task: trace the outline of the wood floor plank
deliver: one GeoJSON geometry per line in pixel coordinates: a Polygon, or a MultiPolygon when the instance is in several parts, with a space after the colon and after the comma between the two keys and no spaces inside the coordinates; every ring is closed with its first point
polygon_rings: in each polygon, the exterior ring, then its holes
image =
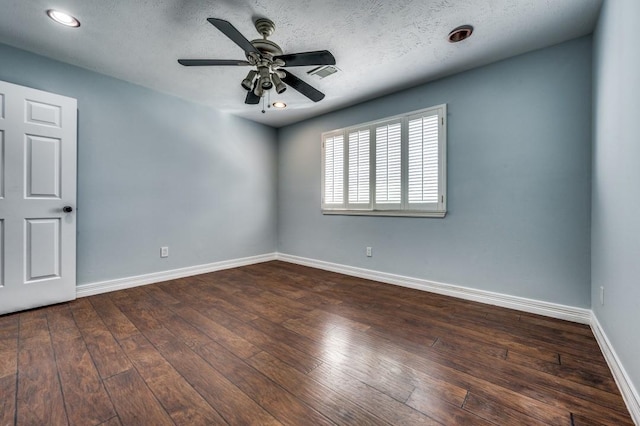
{"type": "Polygon", "coordinates": [[[176,339],[176,341],[159,346],[158,350],[170,363],[203,397],[210,405],[216,409],[229,424],[246,424],[277,425],[281,424],[266,410],[243,392],[223,375],[185,345],[176,339]]]}
{"type": "MultiPolygon", "coordinates": [[[[180,304],[179,300],[158,286],[146,286],[142,288],[149,296],[153,298],[159,303],[163,305],[168,306],[180,304]]],[[[174,283],[174,281],[169,281],[165,284],[170,285],[174,283]]]]}
{"type": "Polygon", "coordinates": [[[561,365],[559,359],[557,364],[544,361],[513,351],[508,352],[507,361],[540,371],[581,384],[594,387],[610,393],[617,393],[617,386],[610,375],[606,376],[588,371],[583,369],[575,368],[565,365],[561,365]]]}
{"type": "Polygon", "coordinates": [[[6,329],[0,338],[0,378],[8,376],[14,376],[17,372],[18,346],[18,331],[19,329],[17,325],[13,326],[7,325],[6,329]]]}
{"type": "Polygon", "coordinates": [[[425,392],[417,388],[406,402],[407,405],[423,413],[445,425],[453,425],[464,424],[486,426],[490,426],[494,424],[473,413],[442,400],[435,395],[429,392],[425,392]]]}
{"type": "Polygon", "coordinates": [[[172,312],[165,313],[161,314],[156,314],[163,324],[166,329],[176,336],[180,336],[181,341],[191,348],[194,348],[205,345],[214,341],[208,335],[202,332],[179,316],[172,312]]]}
{"type": "Polygon", "coordinates": [[[507,358],[507,349],[471,338],[467,337],[464,338],[453,334],[447,334],[438,338],[432,347],[436,349],[451,353],[462,351],[483,354],[493,357],[503,359],[507,358]]]}
{"type": "Polygon", "coordinates": [[[389,424],[370,413],[352,401],[345,398],[334,390],[319,383],[313,381],[307,376],[276,358],[265,352],[261,352],[246,360],[249,364],[278,384],[309,406],[314,407],[328,418],[338,424],[389,424]]]}
{"type": "Polygon", "coordinates": [[[588,416],[583,415],[574,413],[572,413],[572,421],[571,426],[608,426],[608,424],[593,419],[588,416]]]}
{"type": "MultiPolygon", "coordinates": [[[[226,357],[226,363],[221,364],[218,359],[225,349],[209,338],[203,333],[186,323],[180,318],[168,312],[151,311],[157,320],[162,315],[162,321],[165,327],[185,344],[205,359],[243,391],[271,413],[284,422],[294,424],[301,422],[304,417],[316,424],[325,424],[327,420],[316,412],[302,405],[292,396],[282,389],[276,386],[265,377],[251,370],[249,366],[239,361],[234,355],[229,352],[226,357]],[[210,348],[215,344],[217,355],[213,356],[210,348]],[[282,411],[282,405],[288,408],[282,411]],[[235,369],[229,370],[232,365],[235,369]],[[223,367],[227,370],[221,371],[223,367]]],[[[281,345],[272,345],[281,350],[281,345]]],[[[244,322],[239,326],[244,327],[244,322]]]]}
{"type": "Polygon", "coordinates": [[[552,318],[543,317],[539,315],[526,313],[522,313],[518,319],[523,323],[527,323],[541,325],[552,328],[564,330],[573,333],[580,334],[589,338],[594,338],[593,333],[589,325],[560,320],[552,318]]]}
{"type": "Polygon", "coordinates": [[[20,329],[20,344],[18,366],[17,407],[17,423],[28,425],[68,425],[62,393],[46,318],[43,310],[39,310],[37,313],[21,314],[20,329]]]}
{"type": "MultiPolygon", "coordinates": [[[[499,425],[506,424],[517,424],[535,426],[543,426],[548,424],[537,420],[524,413],[506,407],[497,402],[482,398],[470,392],[462,408],[484,419],[499,425]]],[[[568,415],[565,424],[569,424],[570,420],[568,415]]]]}
{"type": "Polygon", "coordinates": [[[263,407],[277,419],[284,424],[295,425],[305,424],[322,425],[329,425],[333,424],[329,419],[313,408],[304,404],[293,395],[228,351],[213,341],[208,345],[195,349],[198,354],[217,370],[223,374],[247,395],[263,407]]]}
{"type": "Polygon", "coordinates": [[[202,397],[160,354],[148,341],[143,335],[139,334],[121,342],[122,346],[143,379],[177,425],[227,425],[224,420],[202,397]]]}
{"type": "Polygon", "coordinates": [[[111,418],[116,414],[87,348],[84,341],[81,337],[72,339],[60,338],[54,330],[52,336],[57,368],[62,387],[67,415],[70,425],[95,425],[103,422],[111,418]]]}
{"type": "Polygon", "coordinates": [[[117,307],[121,310],[130,322],[134,324],[137,329],[142,332],[146,331],[164,328],[162,322],[153,315],[153,312],[156,307],[148,300],[143,300],[132,298],[118,299],[118,296],[113,296],[112,300],[117,307]]]}
{"type": "Polygon", "coordinates": [[[261,351],[260,349],[240,335],[235,333],[192,308],[182,306],[172,307],[172,310],[210,338],[223,346],[241,358],[248,358],[261,351]]]}
{"type": "Polygon", "coordinates": [[[0,395],[3,395],[0,399],[0,425],[12,425],[16,416],[16,408],[17,374],[7,375],[0,378],[0,395]]]}
{"type": "Polygon", "coordinates": [[[215,309],[210,309],[206,312],[212,319],[218,322],[225,322],[232,331],[242,336],[260,349],[270,353],[290,365],[302,372],[306,373],[313,370],[321,361],[317,358],[299,350],[293,347],[286,342],[272,339],[270,336],[258,330],[252,325],[228,318],[224,319],[224,313],[215,309]]]}
{"type": "Polygon", "coordinates": [[[124,314],[112,301],[109,296],[104,294],[90,298],[90,301],[94,309],[112,334],[118,341],[126,339],[139,333],[139,331],[128,319],[124,314]]]}
{"type": "Polygon", "coordinates": [[[172,291],[176,298],[180,300],[184,304],[200,311],[212,308],[216,308],[220,310],[230,317],[242,322],[247,322],[259,317],[236,306],[217,296],[213,292],[219,287],[214,287],[199,280],[193,280],[193,282],[187,282],[169,287],[167,283],[159,283],[160,288],[167,292],[172,291]]]}
{"type": "Polygon", "coordinates": [[[317,357],[324,362],[334,362],[339,359],[347,363],[344,367],[349,373],[375,388],[402,402],[406,401],[414,390],[414,385],[411,380],[398,376],[398,365],[376,356],[375,351],[364,348],[355,349],[349,345],[345,345],[341,339],[336,339],[331,336],[325,336],[320,343],[316,343],[304,336],[298,335],[279,325],[259,319],[252,322],[253,325],[272,340],[287,342],[300,351],[306,353],[317,353],[317,357]]]}
{"type": "Polygon", "coordinates": [[[342,394],[344,398],[353,400],[367,411],[391,424],[397,425],[404,424],[438,425],[442,424],[425,414],[373,388],[343,372],[339,366],[321,365],[309,374],[314,380],[342,394]]]}
{"type": "Polygon", "coordinates": [[[33,346],[50,343],[50,337],[47,318],[45,309],[40,309],[20,313],[20,329],[19,333],[20,345],[22,347],[27,346],[33,346]]]}
{"type": "Polygon", "coordinates": [[[77,329],[74,317],[68,305],[64,304],[60,304],[52,307],[47,307],[45,310],[50,332],[62,332],[66,330],[73,330],[77,329]]]}
{"type": "Polygon", "coordinates": [[[122,424],[117,416],[116,416],[104,422],[97,426],[122,426],[122,424]]]}
{"type": "Polygon", "coordinates": [[[559,355],[559,363],[564,366],[581,370],[613,379],[611,371],[608,365],[604,359],[604,357],[600,363],[591,359],[582,359],[578,356],[561,353],[559,355]]]}
{"type": "Polygon", "coordinates": [[[146,385],[135,369],[131,369],[108,378],[104,382],[107,390],[112,400],[120,420],[123,426],[148,424],[156,426],[169,425],[175,425],[170,417],[146,385]]]}
{"type": "Polygon", "coordinates": [[[132,368],[131,364],[127,358],[111,333],[96,312],[88,299],[81,299],[74,302],[70,306],[72,312],[76,323],[86,344],[88,350],[101,377],[104,379],[126,371],[132,368]]]}

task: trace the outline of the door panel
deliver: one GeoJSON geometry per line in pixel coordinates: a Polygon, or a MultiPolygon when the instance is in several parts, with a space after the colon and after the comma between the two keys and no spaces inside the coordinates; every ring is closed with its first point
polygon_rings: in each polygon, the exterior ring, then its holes
{"type": "Polygon", "coordinates": [[[74,299],[76,292],[76,222],[75,218],[76,194],[76,168],[77,108],[75,99],[36,90],[0,81],[0,289],[0,314],[11,312],[74,299]],[[63,206],[70,206],[75,210],[69,214],[63,211],[63,206]]]}
{"type": "Polygon", "coordinates": [[[29,123],[43,125],[48,125],[56,127],[60,127],[61,109],[59,105],[51,105],[29,100],[27,100],[26,103],[27,110],[26,117],[26,122],[29,123]]]}
{"type": "Polygon", "coordinates": [[[5,242],[4,233],[4,220],[0,218],[0,288],[4,287],[4,275],[5,277],[4,268],[4,240],[5,242]]]}
{"type": "MultiPolygon", "coordinates": [[[[0,128],[0,199],[4,198],[4,186],[5,179],[4,177],[5,173],[4,158],[5,158],[4,151],[5,153],[4,144],[4,131],[0,128]]],[[[0,120],[2,117],[0,115],[0,120]]]]}
{"type": "Polygon", "coordinates": [[[25,222],[25,246],[26,250],[25,254],[26,264],[26,282],[41,281],[45,279],[59,279],[60,263],[60,219],[27,219],[25,222]]]}
{"type": "Polygon", "coordinates": [[[34,197],[39,198],[60,198],[60,190],[61,176],[60,163],[61,139],[49,138],[27,135],[25,147],[26,151],[25,155],[26,159],[25,188],[27,188],[26,198],[30,198],[34,197]]]}

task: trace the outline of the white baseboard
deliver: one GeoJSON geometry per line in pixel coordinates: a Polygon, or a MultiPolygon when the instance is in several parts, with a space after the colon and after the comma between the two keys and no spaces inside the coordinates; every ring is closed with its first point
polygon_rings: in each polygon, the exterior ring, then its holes
{"type": "Polygon", "coordinates": [[[460,286],[382,272],[285,254],[277,252],[277,260],[293,263],[362,278],[435,293],[488,304],[570,321],[585,324],[590,324],[591,318],[591,310],[530,299],[460,286]]]}
{"type": "Polygon", "coordinates": [[[160,282],[192,276],[227,269],[275,260],[276,253],[267,254],[228,260],[165,271],[99,282],[84,284],[77,286],[76,297],[84,297],[114,291],[160,282]]]}
{"type": "Polygon", "coordinates": [[[632,418],[636,425],[640,425],[640,397],[638,393],[626,372],[607,336],[594,313],[592,313],[591,322],[591,328],[611,371],[626,404],[632,418]]]}

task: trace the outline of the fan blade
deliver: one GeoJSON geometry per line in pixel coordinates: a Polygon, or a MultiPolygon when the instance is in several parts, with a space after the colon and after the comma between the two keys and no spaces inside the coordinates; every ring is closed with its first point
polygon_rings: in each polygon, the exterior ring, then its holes
{"type": "Polygon", "coordinates": [[[259,104],[261,97],[257,96],[254,92],[255,88],[258,83],[257,81],[256,81],[253,86],[252,90],[248,91],[246,96],[245,103],[245,104],[249,104],[253,105],[255,104],[259,104]]]}
{"type": "Polygon", "coordinates": [[[310,99],[315,102],[322,100],[325,96],[324,94],[311,86],[294,75],[289,72],[285,71],[285,77],[281,80],[291,87],[310,99]]]}
{"type": "Polygon", "coordinates": [[[336,63],[335,59],[331,53],[327,50],[320,51],[316,51],[290,54],[275,56],[274,59],[282,59],[285,63],[284,67],[318,65],[335,65],[336,63]]]}
{"type": "Polygon", "coordinates": [[[229,60],[207,59],[179,59],[178,63],[184,66],[247,66],[252,65],[248,62],[243,60],[229,60]]]}
{"type": "Polygon", "coordinates": [[[254,52],[252,53],[260,54],[260,52],[252,45],[250,41],[245,38],[234,26],[227,21],[215,18],[208,18],[207,20],[225,35],[235,43],[247,53],[254,52]]]}

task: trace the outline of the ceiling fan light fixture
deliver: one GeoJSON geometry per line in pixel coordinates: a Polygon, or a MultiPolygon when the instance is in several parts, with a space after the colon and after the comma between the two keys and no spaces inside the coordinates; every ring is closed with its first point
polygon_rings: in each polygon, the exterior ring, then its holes
{"type": "Polygon", "coordinates": [[[251,72],[250,70],[246,77],[241,83],[242,87],[248,91],[252,90],[253,86],[253,82],[257,74],[257,71],[253,70],[251,72]]]}
{"type": "Polygon", "coordinates": [[[453,29],[448,35],[448,39],[450,43],[457,43],[462,41],[470,37],[473,32],[473,26],[469,25],[463,25],[453,29]]]}
{"type": "Polygon", "coordinates": [[[68,13],[53,9],[50,9],[46,11],[49,18],[58,23],[68,27],[76,28],[80,26],[80,21],[68,13]]]}
{"type": "Polygon", "coordinates": [[[275,84],[275,89],[278,94],[282,94],[287,89],[286,85],[282,82],[279,76],[275,73],[272,74],[272,79],[274,86],[275,84]]]}
{"type": "Polygon", "coordinates": [[[254,91],[254,94],[259,97],[265,96],[264,95],[264,91],[263,87],[260,84],[256,84],[254,91]]]}
{"type": "Polygon", "coordinates": [[[258,66],[259,78],[259,86],[261,86],[264,90],[268,90],[272,88],[273,84],[271,80],[271,77],[268,66],[260,66],[259,68],[258,66]]]}
{"type": "Polygon", "coordinates": [[[281,101],[277,101],[273,103],[272,106],[277,109],[281,109],[286,108],[287,104],[281,101]]]}
{"type": "Polygon", "coordinates": [[[268,77],[264,77],[260,79],[260,86],[265,90],[270,90],[273,86],[273,84],[270,78],[268,77]]]}

